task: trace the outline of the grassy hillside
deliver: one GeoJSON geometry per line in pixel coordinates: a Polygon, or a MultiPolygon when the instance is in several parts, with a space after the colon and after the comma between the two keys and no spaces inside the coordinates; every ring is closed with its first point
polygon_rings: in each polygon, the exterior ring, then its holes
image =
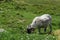
{"type": "MultiPolygon", "coordinates": [[[[50,14],[52,17],[52,23],[53,31],[59,29],[60,29],[60,18],[59,20],[60,16],[60,1],[58,0],[12,0],[14,1],[10,0],[10,1],[7,0],[2,2],[1,0],[0,5],[0,28],[4,29],[7,31],[0,33],[0,40],[56,40],[57,38],[57,37],[51,34],[50,35],[46,34],[38,34],[38,30],[36,29],[34,33],[31,34],[27,34],[26,32],[26,28],[28,24],[29,25],[32,21],[34,17],[39,16],[43,14],[50,14]]],[[[49,28],[46,29],[48,30],[47,33],[49,30],[49,28]]],[[[43,28],[42,31],[43,33],[43,28]]]]}

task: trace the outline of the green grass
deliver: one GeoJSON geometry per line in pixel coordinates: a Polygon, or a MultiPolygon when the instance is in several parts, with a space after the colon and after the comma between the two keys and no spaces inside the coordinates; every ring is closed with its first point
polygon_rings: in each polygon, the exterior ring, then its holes
{"type": "MultiPolygon", "coordinates": [[[[35,32],[31,34],[27,34],[26,31],[27,25],[29,25],[32,21],[34,17],[39,16],[43,14],[50,14],[52,17],[52,26],[53,30],[55,30],[60,29],[60,1],[58,0],[52,1],[54,0],[13,0],[15,1],[5,2],[1,2],[0,5],[0,28],[2,28],[6,30],[6,32],[4,32],[0,33],[0,40],[56,40],[56,36],[55,36],[51,34],[50,35],[46,34],[38,34],[38,31],[37,28],[35,32]]],[[[48,30],[47,33],[49,31],[49,27],[47,30],[48,30]]],[[[43,32],[43,28],[41,31],[43,32]]]]}

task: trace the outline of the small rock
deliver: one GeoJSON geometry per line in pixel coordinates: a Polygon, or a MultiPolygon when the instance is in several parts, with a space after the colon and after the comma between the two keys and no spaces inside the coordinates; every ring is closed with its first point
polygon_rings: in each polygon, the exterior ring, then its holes
{"type": "Polygon", "coordinates": [[[0,32],[4,32],[5,30],[4,29],[0,29],[0,32]]]}

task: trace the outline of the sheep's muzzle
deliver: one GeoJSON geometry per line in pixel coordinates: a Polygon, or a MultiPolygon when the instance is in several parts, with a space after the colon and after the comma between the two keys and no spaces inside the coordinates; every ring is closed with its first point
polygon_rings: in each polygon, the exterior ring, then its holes
{"type": "Polygon", "coordinates": [[[30,28],[32,29],[27,29],[27,33],[29,34],[33,32],[34,30],[34,28],[30,28]]]}

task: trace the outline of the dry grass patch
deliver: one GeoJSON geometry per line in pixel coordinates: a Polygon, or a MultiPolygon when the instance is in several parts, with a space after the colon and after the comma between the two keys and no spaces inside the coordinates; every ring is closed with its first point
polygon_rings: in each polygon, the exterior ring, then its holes
{"type": "Polygon", "coordinates": [[[60,34],[60,29],[56,30],[54,30],[53,33],[54,36],[59,36],[60,34]]]}
{"type": "Polygon", "coordinates": [[[54,30],[52,34],[55,36],[56,36],[56,40],[60,40],[60,29],[56,30],[54,30]]]}

